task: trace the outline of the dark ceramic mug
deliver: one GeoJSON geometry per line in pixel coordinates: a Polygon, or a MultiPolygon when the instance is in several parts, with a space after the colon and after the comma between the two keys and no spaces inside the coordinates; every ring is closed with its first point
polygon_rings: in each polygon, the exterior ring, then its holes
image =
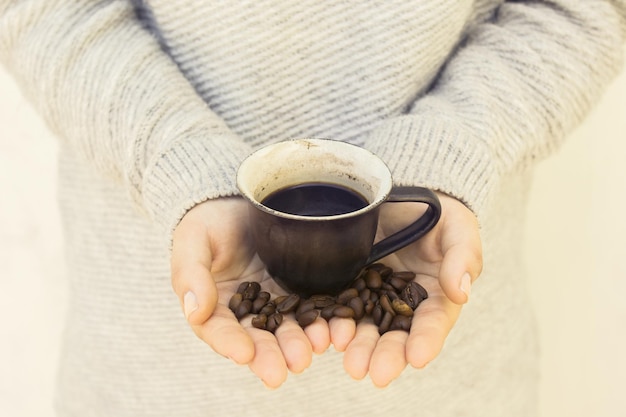
{"type": "Polygon", "coordinates": [[[404,247],[422,237],[436,225],[441,213],[440,201],[432,191],[421,187],[393,187],[391,172],[381,159],[363,148],[343,142],[325,139],[298,139],[278,143],[259,149],[242,162],[237,174],[237,181],[240,192],[250,203],[251,232],[260,258],[266,266],[268,273],[285,289],[305,296],[319,293],[336,294],[350,284],[364,267],[404,247]],[[407,227],[374,244],[380,207],[383,202],[419,202],[429,205],[424,214],[407,227]]]}

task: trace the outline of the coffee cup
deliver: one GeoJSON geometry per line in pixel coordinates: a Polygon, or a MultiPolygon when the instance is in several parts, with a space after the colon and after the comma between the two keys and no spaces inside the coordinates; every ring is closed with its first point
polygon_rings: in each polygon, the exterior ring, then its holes
{"type": "Polygon", "coordinates": [[[437,224],[441,213],[440,201],[431,190],[418,186],[394,187],[390,170],[380,158],[362,147],[335,140],[311,138],[282,141],[259,149],[244,160],[237,171],[237,185],[242,195],[249,203],[251,234],[260,258],[275,281],[286,290],[304,296],[315,294],[336,294],[348,286],[365,267],[421,238],[437,224]],[[420,202],[428,206],[425,212],[407,227],[375,243],[380,207],[384,202],[420,202]]]}

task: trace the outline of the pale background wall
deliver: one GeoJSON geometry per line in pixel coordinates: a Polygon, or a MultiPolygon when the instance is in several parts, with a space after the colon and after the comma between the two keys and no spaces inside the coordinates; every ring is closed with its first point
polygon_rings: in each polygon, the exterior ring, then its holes
{"type": "MultiPolygon", "coordinates": [[[[542,417],[626,417],[626,336],[626,176],[623,171],[626,152],[626,71],[612,86],[586,123],[575,133],[558,154],[539,166],[529,208],[530,218],[527,234],[528,263],[543,343],[542,417]]],[[[61,238],[55,196],[56,142],[0,67],[0,417],[51,417],[55,367],[66,297],[61,238]]]]}

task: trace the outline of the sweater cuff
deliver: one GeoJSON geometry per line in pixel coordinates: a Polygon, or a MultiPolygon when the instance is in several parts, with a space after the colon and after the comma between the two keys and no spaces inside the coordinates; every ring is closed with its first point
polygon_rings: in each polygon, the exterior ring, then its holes
{"type": "Polygon", "coordinates": [[[369,135],[366,141],[366,147],[384,160],[392,172],[395,185],[413,185],[425,187],[448,194],[458,199],[471,209],[480,220],[488,203],[490,193],[497,181],[497,172],[489,149],[486,144],[473,136],[470,131],[450,120],[440,120],[418,115],[406,115],[386,122],[374,129],[369,135]]]}
{"type": "Polygon", "coordinates": [[[199,136],[195,137],[186,137],[184,141],[178,141],[160,155],[154,163],[146,172],[143,182],[143,196],[144,204],[150,215],[165,233],[166,238],[170,241],[174,229],[186,212],[194,206],[206,200],[238,194],[236,183],[236,171],[240,163],[250,152],[250,148],[233,134],[233,138],[199,136]],[[227,138],[228,146],[223,143],[227,138]]]}

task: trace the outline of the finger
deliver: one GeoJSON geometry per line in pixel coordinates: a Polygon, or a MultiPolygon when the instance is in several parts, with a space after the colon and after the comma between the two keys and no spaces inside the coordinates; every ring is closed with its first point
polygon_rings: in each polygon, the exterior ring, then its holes
{"type": "Polygon", "coordinates": [[[408,337],[407,333],[403,331],[391,331],[382,335],[377,344],[372,356],[369,372],[372,382],[378,387],[385,387],[401,374],[407,364],[406,353],[406,345],[408,337]]]}
{"type": "Polygon", "coordinates": [[[330,336],[331,342],[337,351],[342,352],[345,350],[354,337],[356,332],[356,324],[353,319],[333,317],[329,322],[330,336]]]}
{"type": "Polygon", "coordinates": [[[445,295],[441,294],[430,297],[421,303],[417,309],[413,319],[411,329],[406,342],[406,358],[411,365],[416,368],[423,368],[438,355],[443,347],[445,340],[456,321],[460,313],[462,307],[450,301],[445,295]]]}
{"type": "Polygon", "coordinates": [[[216,352],[221,355],[231,359],[238,364],[246,364],[251,362],[255,356],[255,344],[249,333],[242,326],[237,320],[232,312],[226,306],[218,305],[210,319],[200,325],[193,325],[191,326],[197,336],[211,347],[216,352]]]}
{"type": "Polygon", "coordinates": [[[448,298],[455,303],[462,304],[468,301],[471,294],[472,284],[477,278],[480,273],[481,269],[473,259],[473,254],[464,247],[457,246],[448,250],[445,255],[441,266],[439,279],[441,287],[448,298]]]}
{"type": "Polygon", "coordinates": [[[358,380],[363,379],[367,374],[369,370],[371,358],[377,343],[380,338],[377,327],[372,323],[359,323],[356,329],[356,333],[353,339],[346,348],[343,362],[344,368],[351,377],[358,380]]]}
{"type": "Polygon", "coordinates": [[[313,350],[310,342],[303,330],[294,320],[285,320],[282,324],[276,331],[275,335],[287,366],[290,371],[296,373],[300,373],[310,366],[312,359],[312,354],[313,350]]]}
{"type": "Polygon", "coordinates": [[[327,321],[321,318],[317,318],[313,323],[305,327],[304,331],[310,342],[314,353],[320,354],[326,351],[329,347],[331,342],[330,337],[330,331],[329,326],[327,321]]]}
{"type": "Polygon", "coordinates": [[[454,202],[459,206],[449,215],[441,226],[443,260],[442,261],[439,276],[440,285],[449,299],[458,304],[467,302],[471,292],[471,284],[481,273],[483,264],[482,255],[482,248],[478,224],[473,214],[458,202],[454,202]]]}
{"type": "Polygon", "coordinates": [[[189,227],[190,223],[183,219],[174,233],[171,260],[172,286],[180,301],[186,317],[190,324],[197,325],[204,323],[212,314],[218,301],[218,292],[210,271],[212,260],[208,236],[202,228],[189,227]]]}
{"type": "Polygon", "coordinates": [[[254,341],[254,348],[255,352],[254,357],[248,364],[250,370],[262,380],[265,386],[272,389],[277,388],[285,381],[288,375],[288,367],[280,347],[275,336],[271,333],[267,331],[253,328],[249,328],[250,335],[254,341]]]}

